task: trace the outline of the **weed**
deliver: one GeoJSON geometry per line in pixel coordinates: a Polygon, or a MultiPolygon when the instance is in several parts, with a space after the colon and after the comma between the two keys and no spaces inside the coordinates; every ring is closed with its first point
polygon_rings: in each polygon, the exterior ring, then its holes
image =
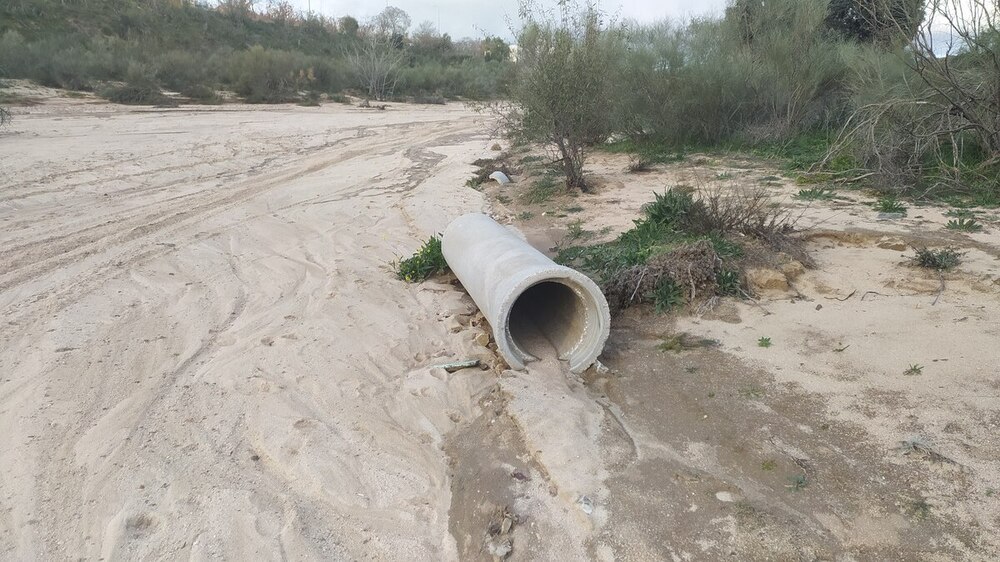
{"type": "Polygon", "coordinates": [[[566,208],[563,210],[567,213],[578,213],[584,211],[584,208],[579,206],[573,206],[566,208]]]}
{"type": "Polygon", "coordinates": [[[518,219],[523,221],[527,221],[532,219],[535,215],[530,211],[522,211],[522,212],[518,214],[518,219]]]}
{"type": "Polygon", "coordinates": [[[689,366],[685,367],[685,373],[689,374],[693,374],[697,372],[699,367],[691,365],[693,366],[689,366]]]}
{"type": "Polygon", "coordinates": [[[742,257],[744,253],[743,248],[740,244],[731,241],[715,233],[708,235],[714,249],[721,259],[742,257]]]}
{"type": "Polygon", "coordinates": [[[770,337],[760,337],[757,342],[758,347],[765,348],[769,348],[773,345],[770,337]]]}
{"type": "Polygon", "coordinates": [[[742,389],[741,391],[741,395],[749,399],[757,399],[761,398],[766,394],[762,388],[755,386],[750,386],[742,389]]]}
{"type": "Polygon", "coordinates": [[[952,269],[961,263],[962,254],[950,248],[934,250],[926,248],[916,249],[916,255],[911,259],[917,265],[921,267],[942,271],[952,269]]]}
{"type": "Polygon", "coordinates": [[[431,236],[421,247],[418,251],[409,258],[400,260],[392,264],[398,278],[407,282],[418,282],[423,281],[434,275],[448,271],[448,266],[442,253],[440,236],[431,236]]]}
{"type": "Polygon", "coordinates": [[[697,338],[685,332],[681,332],[666,339],[661,343],[657,345],[657,349],[663,352],[672,352],[679,353],[683,351],[700,348],[713,347],[720,345],[717,340],[704,338],[697,338]]]}
{"type": "Polygon", "coordinates": [[[802,474],[789,477],[789,484],[785,486],[793,491],[800,491],[807,487],[808,483],[808,479],[806,475],[802,474]]]}
{"type": "Polygon", "coordinates": [[[717,293],[724,296],[735,296],[742,295],[743,289],[739,271],[723,269],[716,273],[717,293]]]}
{"type": "Polygon", "coordinates": [[[956,230],[966,232],[979,232],[983,230],[983,226],[975,221],[975,219],[960,218],[956,220],[955,219],[947,221],[946,228],[952,230],[956,230]]]}
{"type": "Polygon", "coordinates": [[[568,227],[567,236],[571,242],[587,237],[590,233],[581,227],[583,224],[581,220],[577,220],[569,223],[568,227]]]}
{"type": "Polygon", "coordinates": [[[733,173],[729,172],[722,172],[716,174],[715,179],[718,180],[722,181],[731,179],[735,177],[733,173]]]}
{"type": "Polygon", "coordinates": [[[808,189],[801,189],[794,198],[802,200],[833,200],[836,194],[834,190],[829,188],[812,188],[808,189]]]}
{"type": "Polygon", "coordinates": [[[931,514],[931,509],[932,507],[925,499],[921,498],[921,499],[910,501],[907,507],[907,511],[910,516],[917,520],[926,520],[931,514]]]}
{"type": "Polygon", "coordinates": [[[895,197],[891,196],[885,196],[878,199],[874,205],[874,208],[881,213],[906,215],[907,210],[906,206],[895,197]]]}
{"type": "Polygon", "coordinates": [[[667,277],[663,277],[658,283],[652,293],[648,297],[652,301],[657,314],[662,314],[670,311],[684,304],[684,289],[674,279],[667,277]]]}
{"type": "Polygon", "coordinates": [[[510,204],[512,200],[509,196],[502,194],[496,196],[496,200],[500,203],[504,205],[510,204]]]}
{"type": "Polygon", "coordinates": [[[768,460],[762,461],[761,465],[761,469],[765,471],[773,471],[777,467],[777,463],[773,460],[768,460]]]}
{"type": "Polygon", "coordinates": [[[984,491],[986,497],[992,497],[996,494],[996,490],[992,488],[989,488],[984,491]]]}
{"type": "Polygon", "coordinates": [[[911,364],[904,372],[903,374],[909,376],[914,376],[922,374],[924,366],[917,364],[911,364]]]}
{"type": "Polygon", "coordinates": [[[691,194],[680,190],[670,189],[661,194],[654,192],[654,200],[643,207],[643,211],[649,221],[672,228],[679,228],[680,224],[695,204],[691,194]]]}

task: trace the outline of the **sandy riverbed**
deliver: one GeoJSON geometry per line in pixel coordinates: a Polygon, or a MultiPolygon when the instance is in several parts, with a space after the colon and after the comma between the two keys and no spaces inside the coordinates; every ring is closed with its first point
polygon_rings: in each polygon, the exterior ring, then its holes
{"type": "Polygon", "coordinates": [[[0,139],[3,157],[0,196],[0,461],[0,558],[324,558],[445,559],[453,556],[454,542],[447,530],[450,494],[441,436],[475,409],[473,396],[493,379],[480,372],[445,378],[425,367],[463,354],[466,343],[446,326],[446,319],[469,306],[451,287],[419,289],[396,281],[387,265],[459,214],[482,208],[480,194],[463,187],[471,162],[490,147],[479,119],[461,106],[363,111],[337,105],[320,108],[227,106],[218,108],[136,109],[55,100],[20,113],[0,139]]]}
{"type": "Polygon", "coordinates": [[[595,157],[598,193],[548,203],[526,222],[494,196],[464,187],[474,159],[492,154],[484,118],[457,104],[370,111],[350,107],[230,106],[168,109],[128,108],[41,93],[46,103],[16,110],[16,119],[0,141],[0,559],[264,559],[487,560],[511,546],[510,560],[993,559],[1000,554],[1000,456],[997,359],[999,221],[987,214],[987,231],[967,236],[942,231],[942,209],[919,210],[903,220],[881,222],[857,200],[807,205],[800,226],[812,228],[807,248],[818,265],[758,305],[725,300],[709,314],[663,317],[638,309],[616,318],[603,369],[575,378],[551,360],[522,373],[469,369],[450,374],[434,365],[471,356],[496,365],[472,302],[449,278],[411,286],[395,279],[388,264],[464,212],[486,210],[520,227],[545,250],[561,240],[574,219],[609,238],[629,226],[652,190],[724,176],[772,185],[776,199],[794,207],[795,186],[764,178],[774,171],[726,161],[680,162],[641,176],[626,175],[621,157],[595,157]],[[927,242],[960,245],[968,254],[935,304],[940,279],[907,266],[906,247],[927,242]],[[657,347],[678,331],[718,339],[720,346],[672,353],[657,347]],[[902,451],[900,441],[920,439],[926,450],[902,451]],[[919,377],[902,374],[910,363],[924,366],[919,377]],[[760,336],[773,338],[773,348],[756,347],[760,336]]]}

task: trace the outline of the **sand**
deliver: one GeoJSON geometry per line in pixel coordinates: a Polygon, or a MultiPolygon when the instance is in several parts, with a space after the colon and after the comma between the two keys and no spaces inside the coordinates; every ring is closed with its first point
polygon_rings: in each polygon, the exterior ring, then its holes
{"type": "Polygon", "coordinates": [[[446,519],[451,497],[442,438],[457,422],[476,415],[476,396],[493,381],[492,373],[472,369],[453,374],[430,366],[465,357],[478,346],[465,334],[450,331],[456,317],[473,312],[467,296],[445,284],[408,285],[394,279],[388,264],[463,213],[482,209],[481,195],[463,186],[473,160],[490,152],[480,117],[458,104],[434,108],[394,106],[384,113],[347,107],[233,106],[168,109],[126,108],[77,100],[51,99],[43,105],[17,109],[13,125],[0,136],[0,463],[0,559],[127,559],[155,558],[448,560],[457,557],[446,519]]]}
{"type": "Polygon", "coordinates": [[[526,208],[515,197],[520,186],[465,188],[475,159],[495,154],[484,118],[458,104],[428,107],[394,105],[384,112],[334,105],[125,108],[31,87],[41,104],[16,108],[14,125],[0,134],[0,524],[0,559],[102,559],[488,560],[503,552],[511,560],[994,560],[1000,557],[1000,414],[996,317],[1000,314],[1000,220],[995,211],[980,215],[988,229],[976,235],[946,231],[944,208],[912,208],[906,219],[878,219],[862,193],[844,192],[845,200],[807,204],[790,198],[800,188],[765,163],[695,155],[645,175],[624,174],[625,156],[592,156],[596,192],[526,208]],[[595,242],[627,229],[653,191],[679,184],[728,187],[761,184],[798,214],[817,268],[789,275],[789,288],[763,294],[758,305],[726,298],[709,312],[661,316],[636,308],[615,319],[602,366],[576,377],[548,353],[522,373],[503,369],[481,315],[452,277],[414,285],[396,280],[389,265],[463,213],[482,210],[518,227],[544,252],[562,243],[574,222],[595,242]],[[908,265],[913,245],[954,245],[966,253],[962,266],[941,278],[908,265]],[[718,340],[719,346],[672,352],[659,346],[680,332],[718,340]],[[449,373],[435,365],[477,358],[484,367],[449,373]]]}

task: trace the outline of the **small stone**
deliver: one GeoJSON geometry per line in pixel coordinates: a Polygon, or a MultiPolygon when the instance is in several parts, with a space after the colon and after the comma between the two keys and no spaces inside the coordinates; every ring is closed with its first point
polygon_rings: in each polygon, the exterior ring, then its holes
{"type": "Polygon", "coordinates": [[[785,276],[787,280],[795,280],[805,272],[805,267],[799,261],[793,260],[780,266],[780,270],[785,276]]]}
{"type": "Polygon", "coordinates": [[[717,499],[722,502],[731,503],[735,501],[735,497],[732,493],[725,491],[720,491],[715,494],[717,499]]]}
{"type": "Polygon", "coordinates": [[[484,347],[486,347],[490,342],[490,334],[483,332],[476,335],[475,340],[476,343],[484,347]]]}

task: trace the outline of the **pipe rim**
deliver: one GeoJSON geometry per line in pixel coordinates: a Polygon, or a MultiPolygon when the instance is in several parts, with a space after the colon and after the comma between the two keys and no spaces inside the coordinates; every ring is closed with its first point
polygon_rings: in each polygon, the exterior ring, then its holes
{"type": "Polygon", "coordinates": [[[502,354],[511,360],[511,367],[517,370],[523,370],[528,363],[539,359],[522,349],[517,343],[510,330],[510,319],[515,304],[529,289],[546,282],[557,283],[568,287],[582,303],[587,313],[585,325],[578,342],[566,352],[560,352],[559,359],[568,362],[571,372],[582,372],[591,366],[598,358],[610,333],[610,313],[604,302],[603,294],[598,287],[590,278],[575,270],[561,267],[538,272],[523,279],[510,291],[499,308],[503,313],[498,324],[494,329],[494,337],[502,354]]]}

